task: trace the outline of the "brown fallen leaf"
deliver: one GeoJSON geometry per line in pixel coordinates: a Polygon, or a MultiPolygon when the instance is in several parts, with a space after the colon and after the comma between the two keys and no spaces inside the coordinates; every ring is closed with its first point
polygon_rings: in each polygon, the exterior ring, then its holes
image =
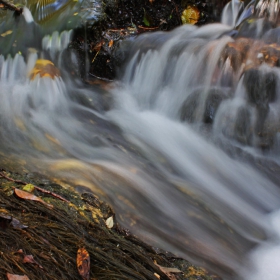
{"type": "Polygon", "coordinates": [[[7,273],[6,276],[7,274],[7,279],[10,280],[31,280],[25,275],[18,275],[7,273]]]}
{"type": "Polygon", "coordinates": [[[79,248],[77,252],[77,266],[79,273],[81,276],[83,280],[89,280],[90,278],[90,258],[89,254],[85,248],[79,248]]]}
{"type": "Polygon", "coordinates": [[[33,256],[31,255],[25,255],[23,261],[23,263],[30,263],[35,264],[39,266],[39,268],[43,269],[43,267],[36,261],[35,261],[33,256]]]}
{"type": "Polygon", "coordinates": [[[40,198],[30,193],[23,191],[19,189],[15,188],[14,191],[14,192],[18,197],[23,199],[37,201],[52,209],[53,207],[53,205],[47,203],[40,198]]]}
{"type": "Polygon", "coordinates": [[[98,52],[100,51],[104,43],[104,42],[102,39],[101,41],[96,44],[96,45],[92,47],[92,50],[98,52]]]}

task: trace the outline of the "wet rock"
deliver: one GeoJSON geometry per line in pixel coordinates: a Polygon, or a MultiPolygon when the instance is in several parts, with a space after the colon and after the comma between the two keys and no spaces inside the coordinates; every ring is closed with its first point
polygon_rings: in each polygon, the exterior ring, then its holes
{"type": "Polygon", "coordinates": [[[226,61],[229,61],[234,73],[241,74],[245,71],[249,69],[257,69],[261,64],[266,64],[272,67],[279,66],[280,64],[279,60],[280,56],[280,46],[276,43],[267,43],[267,41],[261,40],[254,40],[250,38],[245,38],[241,37],[243,38],[238,38],[234,41],[228,43],[222,53],[220,62],[222,66],[226,61]]]}
{"type": "Polygon", "coordinates": [[[267,44],[260,49],[257,55],[261,57],[259,59],[260,63],[265,63],[272,67],[277,66],[275,67],[279,67],[280,65],[280,60],[279,62],[280,54],[280,49],[278,45],[276,44],[267,44]]]}
{"type": "Polygon", "coordinates": [[[262,150],[271,150],[275,145],[277,132],[278,132],[280,127],[279,118],[273,114],[268,110],[261,108],[255,107],[247,103],[245,103],[237,108],[236,107],[236,112],[228,118],[226,120],[225,126],[223,130],[223,134],[228,138],[235,140],[241,144],[246,146],[250,146],[258,148],[262,150]]]}
{"type": "Polygon", "coordinates": [[[257,147],[264,151],[268,151],[269,150],[274,146],[275,140],[276,135],[274,135],[262,133],[262,135],[261,137],[257,137],[256,142],[256,147],[257,147]]]}
{"type": "Polygon", "coordinates": [[[268,31],[264,34],[263,39],[267,44],[274,44],[272,43],[280,44],[280,27],[276,28],[275,28],[268,31]]]}
{"type": "Polygon", "coordinates": [[[211,91],[210,92],[206,100],[204,116],[204,122],[207,123],[213,123],[214,119],[215,116],[219,106],[223,100],[225,100],[228,96],[224,94],[224,92],[215,89],[211,91]]]}
{"type": "Polygon", "coordinates": [[[274,142],[275,134],[270,132],[269,126],[267,122],[267,118],[270,112],[270,108],[269,104],[274,102],[277,97],[277,85],[278,79],[275,73],[271,72],[263,72],[258,69],[249,69],[244,74],[244,83],[246,90],[248,102],[254,107],[256,112],[254,128],[255,141],[255,145],[263,149],[268,149],[272,147],[274,142]]]}
{"type": "Polygon", "coordinates": [[[277,81],[277,77],[275,73],[271,72],[267,73],[263,73],[260,69],[248,69],[244,74],[244,83],[247,93],[247,97],[249,102],[255,105],[260,108],[267,108],[269,102],[274,102],[276,99],[277,81]]]}
{"type": "Polygon", "coordinates": [[[234,128],[234,138],[239,142],[245,145],[252,145],[253,135],[253,129],[251,124],[252,120],[251,114],[249,110],[249,109],[244,106],[238,109],[237,116],[234,128]]]}
{"type": "Polygon", "coordinates": [[[193,122],[202,120],[205,123],[212,124],[217,111],[222,101],[230,97],[227,89],[219,88],[211,88],[205,92],[203,89],[197,89],[191,93],[184,103],[182,107],[180,117],[182,121],[193,122]],[[200,110],[200,105],[203,106],[203,100],[202,93],[206,98],[203,111],[200,110]]]}
{"type": "MultiPolygon", "coordinates": [[[[277,134],[279,130],[280,132],[280,121],[279,117],[278,110],[277,108],[270,108],[270,110],[266,112],[265,118],[264,116],[262,123],[258,120],[255,126],[255,135],[256,133],[255,145],[263,150],[269,150],[272,148],[274,148],[277,142],[277,134]]],[[[263,112],[258,112],[259,115],[263,112]]]]}
{"type": "Polygon", "coordinates": [[[242,22],[238,27],[237,29],[238,29],[237,37],[242,37],[258,39],[262,37],[267,31],[272,29],[273,28],[273,24],[267,20],[262,18],[260,19],[252,17],[250,17],[242,22]]]}
{"type": "Polygon", "coordinates": [[[75,89],[71,95],[71,97],[75,103],[81,104],[82,106],[87,107],[94,110],[98,112],[103,112],[107,111],[112,107],[113,101],[112,95],[109,92],[102,88],[104,86],[101,84],[91,84],[87,85],[83,84],[84,89],[75,89]]]}
{"type": "Polygon", "coordinates": [[[229,42],[226,46],[222,54],[221,58],[222,62],[226,61],[228,58],[234,71],[239,71],[240,67],[245,60],[247,56],[248,51],[252,45],[253,41],[252,39],[244,38],[239,38],[233,42],[229,42]]]}
{"type": "Polygon", "coordinates": [[[189,95],[184,103],[183,103],[180,114],[180,118],[182,121],[186,121],[191,123],[195,121],[196,117],[195,115],[196,113],[199,102],[199,98],[200,94],[198,91],[194,91],[189,95]]]}

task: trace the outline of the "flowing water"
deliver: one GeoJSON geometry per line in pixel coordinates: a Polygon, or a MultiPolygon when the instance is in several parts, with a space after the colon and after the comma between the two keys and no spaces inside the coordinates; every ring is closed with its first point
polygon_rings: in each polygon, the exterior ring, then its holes
{"type": "MultiPolygon", "coordinates": [[[[87,86],[67,73],[65,65],[75,62],[75,55],[66,50],[72,31],[57,32],[44,37],[36,50],[28,48],[33,38],[26,38],[24,55],[18,54],[0,60],[0,116],[1,166],[16,168],[26,168],[30,171],[44,173],[74,184],[79,191],[91,190],[112,205],[121,224],[153,245],[172,252],[205,267],[227,279],[279,279],[276,261],[280,254],[280,213],[279,155],[280,151],[279,69],[271,54],[271,61],[262,50],[273,39],[277,45],[280,34],[277,28],[267,27],[265,18],[260,18],[246,28],[246,19],[250,14],[252,3],[245,7],[236,7],[234,1],[224,10],[223,23],[197,27],[186,25],[168,33],[161,32],[142,35],[121,45],[119,52],[126,56],[126,66],[120,73],[120,78],[107,90],[87,86]],[[28,77],[38,59],[50,58],[62,72],[62,77],[28,77]],[[239,25],[240,17],[245,23],[236,31],[232,31],[234,25],[239,25]],[[250,34],[248,41],[239,45],[245,34],[250,34]]],[[[31,29],[35,28],[29,12],[25,10],[26,26],[31,29]]]]}

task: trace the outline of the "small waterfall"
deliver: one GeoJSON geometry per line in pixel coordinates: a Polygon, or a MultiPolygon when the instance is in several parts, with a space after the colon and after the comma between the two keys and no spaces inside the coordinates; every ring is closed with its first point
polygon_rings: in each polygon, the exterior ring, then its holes
{"type": "Polygon", "coordinates": [[[235,26],[238,19],[239,19],[239,15],[242,9],[243,11],[244,7],[244,3],[238,0],[232,0],[234,1],[230,1],[225,7],[223,11],[222,16],[221,23],[225,24],[229,26],[233,27],[235,26]]]}
{"type": "MultiPolygon", "coordinates": [[[[121,224],[153,245],[170,251],[206,267],[226,279],[264,279],[261,256],[267,257],[268,249],[277,252],[279,229],[271,224],[271,216],[276,225],[280,206],[279,167],[280,138],[279,134],[280,112],[279,107],[278,28],[268,24],[265,18],[247,21],[248,12],[256,4],[243,7],[232,1],[223,12],[232,16],[222,23],[199,27],[185,25],[167,33],[161,32],[142,35],[123,44],[118,51],[130,52],[124,69],[120,74],[120,79],[108,90],[90,87],[83,84],[68,73],[64,57],[74,60],[74,54],[68,53],[66,48],[71,37],[71,31],[43,36],[34,51],[26,41],[21,47],[25,50],[11,57],[0,56],[0,142],[1,165],[43,173],[72,184],[78,189],[92,191],[111,203],[121,224]],[[260,269],[253,275],[254,265],[258,265],[260,269]]],[[[276,271],[270,276],[266,273],[266,279],[277,280],[276,271]]],[[[25,23],[28,28],[36,28],[33,22],[25,23]]]]}

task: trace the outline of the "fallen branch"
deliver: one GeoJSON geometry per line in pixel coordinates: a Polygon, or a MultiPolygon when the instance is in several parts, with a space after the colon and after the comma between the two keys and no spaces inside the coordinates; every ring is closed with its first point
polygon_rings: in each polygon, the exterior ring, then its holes
{"type": "Polygon", "coordinates": [[[19,8],[17,7],[13,4],[6,2],[8,1],[0,0],[0,4],[2,4],[6,10],[7,9],[13,11],[17,14],[19,15],[22,14],[23,10],[23,8],[19,8]]]}
{"type": "MultiPolygon", "coordinates": [[[[37,186],[33,185],[35,189],[43,193],[48,194],[65,202],[69,203],[71,202],[61,196],[57,194],[50,191],[44,189],[37,186]]],[[[0,177],[2,177],[9,181],[19,184],[23,185],[27,185],[28,183],[23,181],[14,179],[9,177],[4,174],[5,173],[0,172],[0,177]]]]}

